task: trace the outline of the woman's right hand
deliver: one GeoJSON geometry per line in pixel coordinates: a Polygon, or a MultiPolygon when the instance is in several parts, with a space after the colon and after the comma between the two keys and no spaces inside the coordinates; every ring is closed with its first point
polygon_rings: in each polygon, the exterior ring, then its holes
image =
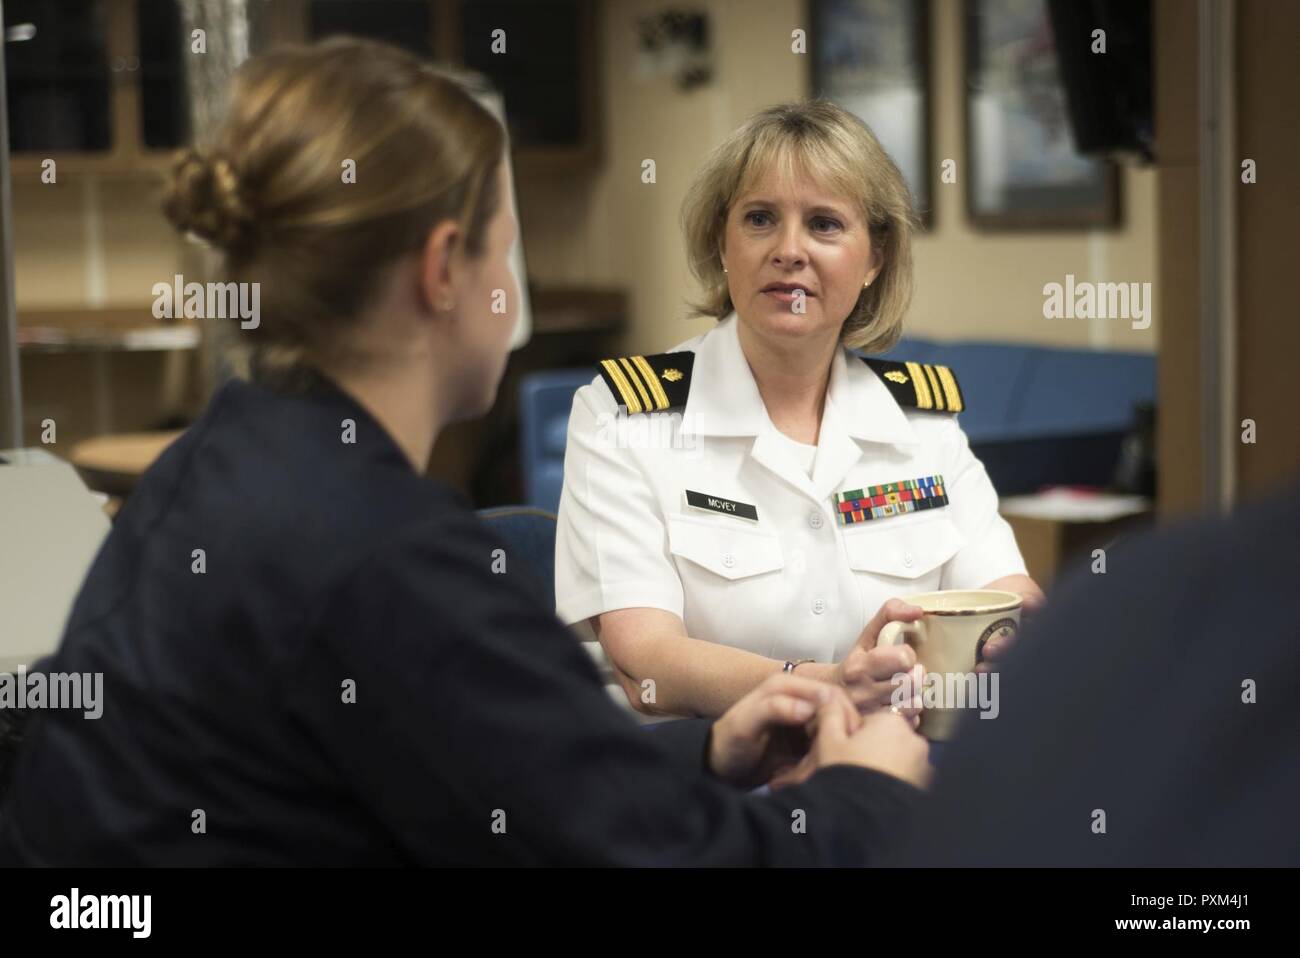
{"type": "Polygon", "coordinates": [[[850,725],[843,710],[830,703],[818,710],[811,732],[812,740],[808,752],[799,764],[780,773],[772,779],[771,786],[777,788],[802,782],[817,770],[831,765],[846,764],[875,769],[922,789],[928,784],[932,771],[928,758],[929,746],[925,739],[914,731],[910,720],[888,709],[875,711],[864,717],[856,732],[850,733],[850,725]]]}
{"type": "MultiPolygon", "coordinates": [[[[821,665],[813,676],[843,687],[854,704],[863,713],[899,704],[901,714],[910,719],[917,719],[920,711],[919,695],[924,677],[913,650],[905,644],[878,648],[876,644],[880,632],[889,621],[912,622],[924,616],[924,610],[898,599],[889,599],[878,611],[871,621],[863,629],[853,647],[841,661],[834,665],[821,665]],[[907,703],[894,702],[895,693],[903,683],[895,677],[912,672],[910,690],[914,693],[907,703]]],[[[798,674],[808,674],[805,666],[798,674]]]]}

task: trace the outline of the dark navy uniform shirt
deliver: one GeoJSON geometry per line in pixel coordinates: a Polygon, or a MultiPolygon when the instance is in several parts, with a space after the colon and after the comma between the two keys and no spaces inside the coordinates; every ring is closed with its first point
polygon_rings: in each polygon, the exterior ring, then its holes
{"type": "Polygon", "coordinates": [[[699,722],[647,733],[610,701],[587,654],[528,588],[516,564],[493,574],[494,537],[454,491],[418,476],[390,437],[356,402],[321,378],[293,394],[239,381],[224,385],[199,421],[149,470],[119,516],[84,584],[51,671],[104,673],[102,718],[71,711],[40,712],[28,729],[0,822],[0,858],[40,864],[323,863],[868,863],[895,833],[917,794],[910,786],[877,772],[844,766],[822,770],[805,784],[762,797],[740,793],[704,771],[705,727],[699,722]],[[355,443],[344,443],[345,419],[355,422],[355,443]]]}
{"type": "Polygon", "coordinates": [[[1105,575],[1094,573],[1092,556],[1055,587],[1051,600],[1025,632],[1000,670],[1000,712],[995,722],[967,715],[955,740],[940,758],[933,790],[914,819],[916,833],[899,860],[909,865],[980,867],[1297,867],[1300,855],[1300,640],[1294,605],[1296,552],[1300,545],[1300,487],[1296,486],[1220,519],[1202,519],[1107,547],[1105,575]]]}

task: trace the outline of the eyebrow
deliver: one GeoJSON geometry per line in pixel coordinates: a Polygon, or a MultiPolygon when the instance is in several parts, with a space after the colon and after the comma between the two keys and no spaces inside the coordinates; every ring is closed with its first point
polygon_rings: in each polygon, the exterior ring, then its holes
{"type": "MultiPolygon", "coordinates": [[[[852,216],[851,208],[844,208],[820,203],[807,208],[806,212],[815,215],[822,215],[837,216],[843,218],[848,218],[852,216]]],[[[741,209],[747,209],[751,207],[775,207],[781,205],[774,200],[766,198],[754,198],[741,203],[741,209]]]]}

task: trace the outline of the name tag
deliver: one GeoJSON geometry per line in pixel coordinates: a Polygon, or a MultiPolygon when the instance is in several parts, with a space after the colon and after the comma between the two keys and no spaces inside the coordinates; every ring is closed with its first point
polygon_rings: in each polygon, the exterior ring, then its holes
{"type": "Polygon", "coordinates": [[[755,505],[748,504],[689,490],[686,490],[687,504],[693,507],[735,516],[755,521],[759,518],[755,505]]]}

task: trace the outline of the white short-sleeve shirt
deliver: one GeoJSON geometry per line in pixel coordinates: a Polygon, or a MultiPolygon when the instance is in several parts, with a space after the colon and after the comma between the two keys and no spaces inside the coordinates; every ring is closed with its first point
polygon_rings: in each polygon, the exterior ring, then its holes
{"type": "Polygon", "coordinates": [[[686,404],[667,412],[627,413],[601,377],[577,391],[571,411],[558,522],[555,572],[557,612],[567,624],[633,606],[663,609],[682,618],[688,635],[780,659],[841,660],[875,612],[891,597],[941,589],[978,587],[1003,576],[1026,573],[1012,531],[998,513],[997,495],[953,414],[902,408],[875,371],[845,349],[835,355],[815,455],[781,434],[770,421],[740,346],[734,314],[705,334],[674,349],[695,352],[686,404]],[[836,494],[929,478],[941,477],[946,505],[847,523],[841,516],[836,494]]]}

